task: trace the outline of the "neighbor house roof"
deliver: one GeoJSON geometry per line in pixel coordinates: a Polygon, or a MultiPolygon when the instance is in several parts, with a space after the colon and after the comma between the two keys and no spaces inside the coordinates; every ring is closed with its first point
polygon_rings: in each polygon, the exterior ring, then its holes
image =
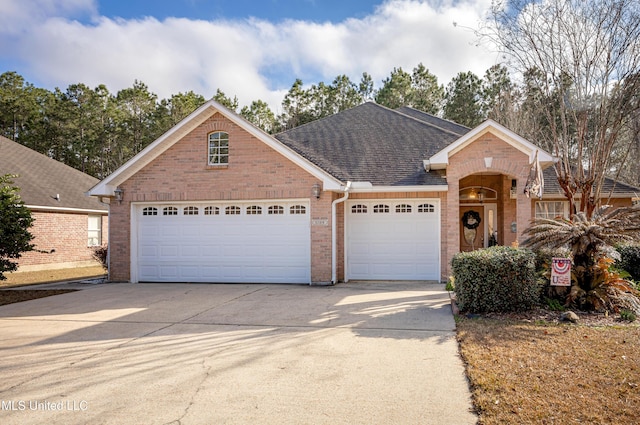
{"type": "Polygon", "coordinates": [[[274,136],[287,146],[342,181],[369,182],[377,186],[419,186],[430,185],[447,186],[443,171],[425,172],[423,160],[441,150],[460,137],[459,127],[454,132],[450,122],[431,116],[425,121],[398,111],[392,110],[372,102],[368,102],[322,119],[280,133],[274,136]]]}
{"type": "Polygon", "coordinates": [[[76,210],[105,212],[109,209],[95,198],[88,197],[85,193],[100,180],[95,178],[6,138],[0,135],[0,174],[14,174],[19,176],[14,179],[14,184],[20,188],[19,194],[26,205],[33,209],[64,210],[76,210]]]}
{"type": "MultiPolygon", "coordinates": [[[[610,193],[613,198],[628,197],[636,197],[640,196],[640,188],[620,182],[606,176],[602,186],[601,196],[606,199],[610,193]]],[[[552,166],[543,170],[544,181],[545,179],[544,194],[547,197],[553,197],[557,195],[563,196],[564,192],[562,190],[558,181],[554,167],[552,166]]]]}

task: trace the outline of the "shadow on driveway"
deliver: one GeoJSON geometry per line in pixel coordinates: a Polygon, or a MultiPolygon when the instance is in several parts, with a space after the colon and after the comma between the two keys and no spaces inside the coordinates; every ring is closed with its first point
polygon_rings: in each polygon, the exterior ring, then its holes
{"type": "Polygon", "coordinates": [[[364,423],[475,424],[463,366],[459,359],[448,295],[440,284],[361,283],[324,287],[288,285],[119,284],[98,285],[79,292],[0,307],[0,329],[5,341],[0,349],[3,374],[0,395],[2,400],[39,400],[83,402],[86,409],[2,411],[2,423],[206,423],[286,423],[353,424],[364,423]]]}

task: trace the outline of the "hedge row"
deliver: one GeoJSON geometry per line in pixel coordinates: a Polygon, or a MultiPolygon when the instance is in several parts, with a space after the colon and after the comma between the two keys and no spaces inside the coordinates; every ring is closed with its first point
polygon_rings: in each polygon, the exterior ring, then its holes
{"type": "Polygon", "coordinates": [[[505,312],[531,309],[539,303],[541,287],[536,283],[535,254],[529,250],[500,246],[456,254],[452,260],[452,272],[454,277],[456,298],[461,311],[473,313],[498,312],[505,312]]]}

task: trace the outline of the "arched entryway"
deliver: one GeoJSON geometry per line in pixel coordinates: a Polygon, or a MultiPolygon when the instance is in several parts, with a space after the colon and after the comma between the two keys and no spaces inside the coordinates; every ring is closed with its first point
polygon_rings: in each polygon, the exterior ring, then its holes
{"type": "Polygon", "coordinates": [[[495,245],[507,245],[513,242],[517,236],[513,229],[512,223],[516,221],[516,190],[517,180],[510,176],[494,172],[480,172],[462,178],[459,183],[459,243],[460,251],[470,251],[495,245]]]}

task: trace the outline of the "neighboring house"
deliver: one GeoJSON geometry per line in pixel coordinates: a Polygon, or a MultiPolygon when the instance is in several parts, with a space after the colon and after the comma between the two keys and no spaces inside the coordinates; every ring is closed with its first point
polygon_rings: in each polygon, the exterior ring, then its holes
{"type": "MultiPolygon", "coordinates": [[[[444,280],[448,275],[452,256],[461,250],[489,245],[492,234],[498,244],[508,245],[519,239],[538,209],[550,215],[561,208],[563,197],[548,183],[542,200],[529,199],[523,193],[535,154],[543,168],[551,166],[554,159],[547,153],[490,119],[473,130],[406,107],[394,111],[370,102],[272,137],[211,99],[92,189],[89,194],[110,200],[111,280],[166,282],[269,282],[321,284],[352,280],[444,280]]],[[[631,204],[632,188],[620,185],[616,195],[620,204],[631,204]]]]}
{"type": "Polygon", "coordinates": [[[99,180],[8,139],[0,136],[0,174],[13,174],[19,176],[13,180],[15,185],[20,188],[19,194],[35,220],[32,226],[29,230],[34,237],[32,241],[37,251],[25,252],[18,261],[18,272],[88,266],[98,264],[93,257],[94,246],[107,245],[108,207],[85,193],[99,180]]]}

